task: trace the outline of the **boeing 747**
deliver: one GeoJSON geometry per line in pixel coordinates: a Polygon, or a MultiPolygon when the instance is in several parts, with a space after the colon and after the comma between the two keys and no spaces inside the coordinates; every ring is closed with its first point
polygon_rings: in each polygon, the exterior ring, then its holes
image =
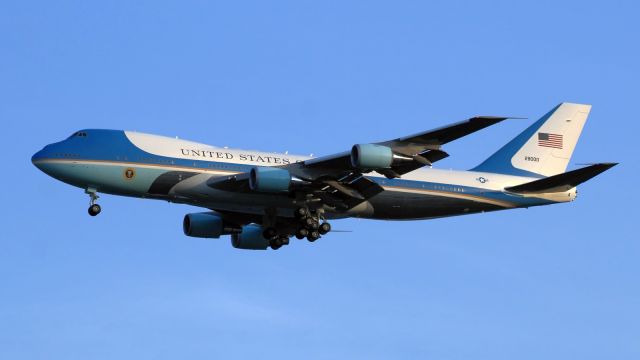
{"type": "Polygon", "coordinates": [[[450,142],[507,119],[507,117],[480,116],[432,130],[381,142],[353,145],[349,151],[317,158],[224,148],[173,138],[128,131],[95,129],[79,130],[63,141],[48,145],[31,157],[33,164],[47,174],[63,182],[83,189],[90,198],[89,214],[96,217],[102,210],[96,202],[99,193],[150,199],[156,199],[202,207],[205,211],[186,215],[182,221],[186,236],[213,238],[230,235],[232,246],[241,249],[276,249],[288,244],[292,236],[312,242],[331,231],[329,220],[352,217],[385,220],[417,220],[570,202],[576,198],[576,186],[613,167],[616,163],[599,163],[566,172],[567,166],[590,111],[591,105],[561,103],[479,165],[467,171],[455,171],[432,168],[433,163],[450,156],[442,147],[450,142]]]}

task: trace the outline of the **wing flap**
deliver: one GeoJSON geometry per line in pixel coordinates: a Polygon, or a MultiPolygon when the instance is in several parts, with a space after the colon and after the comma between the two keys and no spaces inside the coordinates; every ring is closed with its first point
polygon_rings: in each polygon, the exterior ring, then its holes
{"type": "Polygon", "coordinates": [[[385,190],[380,185],[360,174],[354,173],[339,182],[331,180],[325,180],[324,183],[333,191],[323,191],[316,194],[319,197],[326,203],[343,211],[350,209],[364,202],[385,190]]]}
{"type": "Polygon", "coordinates": [[[400,176],[410,172],[418,169],[424,166],[431,166],[432,164],[449,156],[449,154],[441,150],[429,150],[422,153],[413,156],[414,161],[409,163],[396,166],[392,168],[395,173],[400,176]]]}

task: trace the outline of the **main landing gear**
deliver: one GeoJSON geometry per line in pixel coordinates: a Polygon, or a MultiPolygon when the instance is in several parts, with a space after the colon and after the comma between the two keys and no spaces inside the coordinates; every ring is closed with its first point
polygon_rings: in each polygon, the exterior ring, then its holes
{"type": "MultiPolygon", "coordinates": [[[[296,209],[294,213],[297,221],[297,229],[294,234],[297,239],[302,239],[306,238],[308,241],[313,242],[321,238],[321,236],[326,234],[331,231],[331,226],[328,222],[324,221],[321,211],[310,211],[309,209],[300,207],[296,209]]],[[[285,245],[289,245],[289,235],[279,233],[277,229],[273,227],[267,227],[262,234],[265,239],[269,239],[269,245],[274,251],[285,245]]]]}
{"type": "Polygon", "coordinates": [[[85,194],[86,192],[90,197],[90,205],[88,209],[88,212],[90,216],[94,216],[98,215],[101,211],[101,206],[98,204],[96,202],[99,197],[97,194],[95,189],[90,188],[85,190],[85,194]]]}
{"type": "Polygon", "coordinates": [[[307,238],[308,241],[313,242],[319,239],[323,235],[327,234],[331,229],[331,225],[322,219],[322,224],[321,222],[322,214],[316,211],[311,211],[306,208],[300,207],[295,210],[295,216],[299,222],[299,226],[295,234],[297,239],[302,239],[307,238]]]}

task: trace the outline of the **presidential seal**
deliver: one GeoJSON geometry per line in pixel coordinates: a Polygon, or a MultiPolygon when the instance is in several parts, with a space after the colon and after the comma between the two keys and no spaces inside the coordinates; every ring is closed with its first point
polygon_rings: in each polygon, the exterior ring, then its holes
{"type": "Polygon", "coordinates": [[[123,173],[125,180],[133,180],[135,177],[136,173],[134,168],[126,168],[123,173]]]}

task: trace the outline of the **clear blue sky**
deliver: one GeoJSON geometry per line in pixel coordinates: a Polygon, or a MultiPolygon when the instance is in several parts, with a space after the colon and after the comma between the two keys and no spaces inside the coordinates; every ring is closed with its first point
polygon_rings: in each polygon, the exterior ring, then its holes
{"type": "Polygon", "coordinates": [[[637,234],[638,134],[640,39],[637,2],[534,1],[517,5],[512,2],[341,1],[171,2],[3,1],[0,7],[0,118],[3,128],[2,214],[0,228],[0,359],[244,359],[248,358],[371,359],[640,359],[640,247],[637,234]],[[595,105],[571,163],[618,161],[623,164],[582,186],[577,203],[420,222],[340,221],[333,227],[355,231],[326,237],[316,243],[296,242],[280,251],[250,252],[233,249],[227,239],[207,240],[184,237],[180,226],[184,214],[198,209],[161,202],[102,196],[103,213],[95,219],[86,214],[88,200],[82,191],[51,179],[31,165],[30,156],[46,144],[60,140],[77,129],[94,127],[138,130],[240,148],[325,154],[348,149],[353,143],[380,140],[420,131],[479,114],[530,117],[498,125],[447,146],[452,155],[437,166],[466,169],[474,166],[551,107],[564,100],[595,105]]]}

